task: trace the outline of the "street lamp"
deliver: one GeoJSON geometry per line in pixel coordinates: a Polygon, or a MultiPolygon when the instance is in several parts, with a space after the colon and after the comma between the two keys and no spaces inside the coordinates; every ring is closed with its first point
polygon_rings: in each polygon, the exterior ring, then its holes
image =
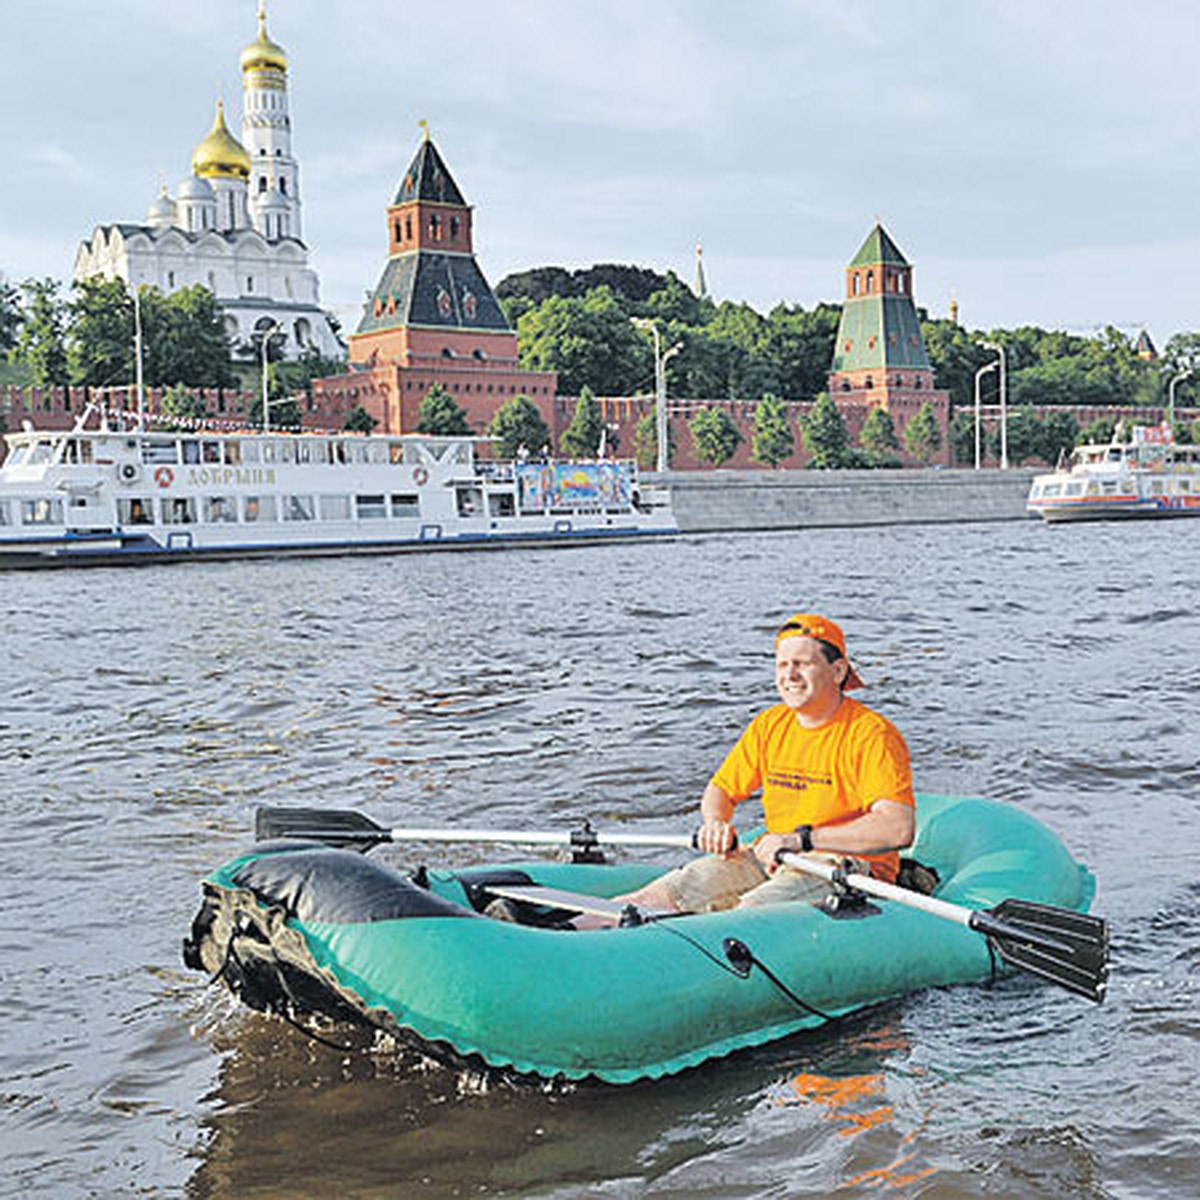
{"type": "Polygon", "coordinates": [[[648,318],[633,318],[634,326],[644,330],[649,330],[653,337],[655,362],[656,428],[657,452],[656,470],[661,473],[668,470],[668,428],[666,394],[666,363],[683,348],[678,344],[663,352],[660,333],[656,324],[648,318]]]}
{"type": "Polygon", "coordinates": [[[982,347],[997,351],[999,356],[999,389],[1000,411],[1000,469],[1007,469],[1009,465],[1008,456],[1007,431],[1007,399],[1006,376],[1006,357],[1004,348],[1000,343],[982,342],[982,347]]]}
{"type": "Polygon", "coordinates": [[[1175,400],[1175,391],[1176,385],[1191,376],[1192,371],[1189,369],[1175,375],[1170,381],[1168,392],[1168,409],[1167,418],[1168,424],[1173,432],[1174,428],[1175,400]]]}
{"type": "Polygon", "coordinates": [[[260,340],[262,372],[262,390],[263,432],[269,432],[269,409],[270,403],[268,393],[268,356],[270,340],[273,336],[281,331],[281,325],[276,321],[271,321],[260,328],[260,340]]]}
{"type": "Polygon", "coordinates": [[[984,375],[997,369],[998,361],[992,361],[979,368],[975,374],[975,406],[974,435],[975,469],[980,470],[982,463],[982,431],[981,408],[981,382],[984,375]]]}

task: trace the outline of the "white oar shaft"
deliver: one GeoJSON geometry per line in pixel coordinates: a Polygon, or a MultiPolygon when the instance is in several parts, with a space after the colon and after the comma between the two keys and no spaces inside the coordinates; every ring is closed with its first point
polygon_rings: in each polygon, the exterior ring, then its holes
{"type": "Polygon", "coordinates": [[[872,876],[851,872],[844,872],[838,867],[825,861],[798,854],[784,854],[780,860],[788,866],[822,878],[831,883],[841,880],[858,891],[883,899],[903,904],[971,928],[973,910],[887,883],[872,876]]]}
{"type": "MultiPolygon", "coordinates": [[[[459,828],[454,829],[407,827],[388,830],[388,838],[393,841],[436,842],[474,842],[496,844],[567,846],[589,843],[589,837],[567,831],[557,832],[459,828]]],[[[691,836],[670,834],[605,833],[596,830],[593,835],[595,844],[603,846],[635,846],[692,848],[691,836]]]]}

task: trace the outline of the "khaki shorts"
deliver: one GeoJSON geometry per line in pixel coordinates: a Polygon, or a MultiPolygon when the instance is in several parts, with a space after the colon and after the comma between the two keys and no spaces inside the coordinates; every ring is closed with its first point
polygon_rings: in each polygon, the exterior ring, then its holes
{"type": "MultiPolygon", "coordinates": [[[[662,877],[658,883],[679,910],[685,912],[710,912],[726,910],[741,905],[754,906],[803,900],[818,904],[832,892],[826,880],[783,865],[770,876],[749,847],[728,856],[708,855],[694,860],[662,877]]],[[[845,856],[819,854],[812,856],[831,863],[845,863],[845,856]]],[[[853,870],[869,874],[869,865],[850,859],[853,870]]]]}

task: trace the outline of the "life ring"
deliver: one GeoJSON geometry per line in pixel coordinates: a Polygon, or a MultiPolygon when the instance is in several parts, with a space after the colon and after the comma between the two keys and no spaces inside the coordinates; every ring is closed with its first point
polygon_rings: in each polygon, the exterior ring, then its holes
{"type": "Polygon", "coordinates": [[[137,481],[141,475],[141,470],[139,464],[132,462],[124,462],[118,468],[118,476],[121,482],[127,484],[131,484],[137,481]]]}
{"type": "Polygon", "coordinates": [[[428,472],[426,468],[418,466],[413,469],[412,476],[415,483],[418,487],[424,486],[428,479],[428,472]]]}
{"type": "Polygon", "coordinates": [[[169,467],[161,466],[154,471],[154,482],[161,488],[167,488],[173,483],[174,477],[174,473],[169,467]]]}

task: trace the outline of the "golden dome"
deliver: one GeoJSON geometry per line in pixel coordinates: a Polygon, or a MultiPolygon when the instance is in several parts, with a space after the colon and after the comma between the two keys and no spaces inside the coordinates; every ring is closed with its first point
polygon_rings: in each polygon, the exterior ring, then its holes
{"type": "Polygon", "coordinates": [[[270,40],[266,31],[266,21],[264,4],[260,1],[258,16],[259,31],[257,40],[243,50],[240,57],[242,71],[266,68],[286,71],[288,66],[287,54],[282,47],[270,40]]]}
{"type": "Polygon", "coordinates": [[[195,148],[192,158],[192,168],[195,175],[202,177],[235,177],[248,178],[250,171],[250,158],[244,147],[228,130],[225,123],[222,102],[218,100],[215,120],[211,131],[195,148]]]}

